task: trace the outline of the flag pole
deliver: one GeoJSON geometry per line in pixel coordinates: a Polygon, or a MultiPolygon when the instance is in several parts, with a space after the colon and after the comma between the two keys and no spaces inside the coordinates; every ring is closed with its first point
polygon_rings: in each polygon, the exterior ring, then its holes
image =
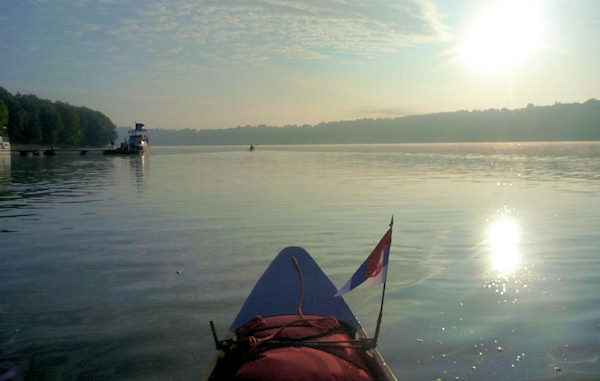
{"type": "MultiPolygon", "coordinates": [[[[378,337],[383,313],[383,309],[385,293],[387,277],[383,284],[383,287],[381,301],[378,319],[377,318],[377,323],[375,333],[373,339],[373,348],[375,348],[377,344],[378,337]]],[[[389,227],[390,226],[391,229],[393,226],[393,214],[391,220],[389,227]]]]}
{"type": "Polygon", "coordinates": [[[384,300],[386,284],[384,281],[383,286],[383,288],[381,302],[380,309],[373,341],[373,348],[375,348],[376,347],[381,323],[382,319],[384,300]]]}

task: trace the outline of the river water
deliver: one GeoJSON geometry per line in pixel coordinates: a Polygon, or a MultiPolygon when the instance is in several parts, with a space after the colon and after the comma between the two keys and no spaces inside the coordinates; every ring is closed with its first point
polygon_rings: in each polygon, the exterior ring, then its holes
{"type": "MultiPolygon", "coordinates": [[[[343,285],[383,235],[393,214],[394,226],[383,321],[378,348],[398,378],[416,380],[599,379],[600,366],[600,143],[570,143],[258,146],[254,153],[243,147],[153,147],[145,157],[106,157],[92,152],[86,156],[65,152],[53,157],[0,156],[0,378],[14,375],[15,379],[196,379],[205,373],[215,348],[208,321],[212,320],[223,337],[253,285],[277,253],[286,246],[304,246],[339,288],[343,285]]],[[[374,332],[382,287],[358,288],[344,297],[370,335],[374,332]]]]}

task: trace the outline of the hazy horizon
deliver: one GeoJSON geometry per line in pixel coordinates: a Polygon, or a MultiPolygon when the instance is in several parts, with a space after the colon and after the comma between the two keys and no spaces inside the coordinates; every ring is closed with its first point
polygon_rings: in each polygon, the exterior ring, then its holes
{"type": "Polygon", "coordinates": [[[184,0],[131,2],[114,0],[60,2],[0,0],[0,47],[4,57],[0,72],[0,85],[12,93],[34,94],[41,98],[85,106],[105,113],[117,126],[132,126],[136,119],[155,129],[216,129],[250,125],[314,125],[325,122],[375,118],[390,118],[463,110],[510,109],[566,103],[581,103],[600,96],[599,42],[600,26],[595,19],[600,3],[583,1],[538,1],[448,2],[440,0],[306,3],[302,1],[210,2],[197,3],[184,0]]]}

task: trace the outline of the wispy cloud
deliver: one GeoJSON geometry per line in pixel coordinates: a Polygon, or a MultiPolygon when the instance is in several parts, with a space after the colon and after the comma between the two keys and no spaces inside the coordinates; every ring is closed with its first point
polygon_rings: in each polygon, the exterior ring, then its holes
{"type": "Polygon", "coordinates": [[[179,0],[146,3],[138,12],[139,18],[124,18],[112,34],[127,41],[151,41],[179,45],[191,45],[200,50],[219,52],[223,59],[255,61],[274,57],[313,59],[342,53],[363,56],[396,51],[404,47],[448,39],[448,35],[434,5],[424,0],[386,1],[329,1],[310,3],[298,0],[278,1],[208,1],[200,3],[195,1],[179,0]]]}
{"type": "Polygon", "coordinates": [[[86,24],[84,28],[86,32],[94,32],[100,30],[100,26],[97,24],[86,24]]]}

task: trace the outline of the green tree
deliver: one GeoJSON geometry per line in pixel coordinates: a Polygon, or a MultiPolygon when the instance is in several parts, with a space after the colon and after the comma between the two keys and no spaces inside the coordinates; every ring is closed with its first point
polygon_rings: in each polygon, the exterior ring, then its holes
{"type": "Polygon", "coordinates": [[[48,100],[39,100],[39,115],[41,123],[41,134],[42,144],[53,146],[57,144],[58,132],[62,127],[62,121],[55,105],[48,100]]]}
{"type": "Polygon", "coordinates": [[[58,115],[59,114],[61,122],[57,132],[57,141],[64,145],[73,146],[78,146],[81,142],[82,134],[78,114],[75,107],[71,106],[66,103],[56,102],[55,105],[58,115]]]}
{"type": "Polygon", "coordinates": [[[9,117],[9,113],[8,108],[2,99],[0,99],[0,129],[8,124],[9,117]]]}
{"type": "Polygon", "coordinates": [[[81,144],[89,146],[96,146],[105,144],[116,139],[115,125],[106,116],[99,112],[83,107],[77,108],[82,132],[82,139],[81,144]]]}
{"type": "Polygon", "coordinates": [[[16,98],[25,113],[25,121],[22,134],[23,143],[32,144],[39,144],[42,142],[41,123],[39,112],[39,99],[33,95],[19,95],[18,93],[16,98]]]}
{"type": "Polygon", "coordinates": [[[8,134],[13,142],[21,143],[23,140],[23,132],[25,128],[26,118],[26,114],[15,97],[2,87],[0,87],[0,99],[4,102],[8,109],[8,123],[7,121],[8,134]]]}
{"type": "Polygon", "coordinates": [[[8,134],[13,142],[25,144],[64,145],[74,146],[82,144],[95,146],[104,145],[116,139],[115,125],[101,112],[82,107],[77,107],[61,102],[53,102],[44,99],[40,99],[34,95],[13,95],[0,86],[0,126],[7,125],[8,134]]]}

